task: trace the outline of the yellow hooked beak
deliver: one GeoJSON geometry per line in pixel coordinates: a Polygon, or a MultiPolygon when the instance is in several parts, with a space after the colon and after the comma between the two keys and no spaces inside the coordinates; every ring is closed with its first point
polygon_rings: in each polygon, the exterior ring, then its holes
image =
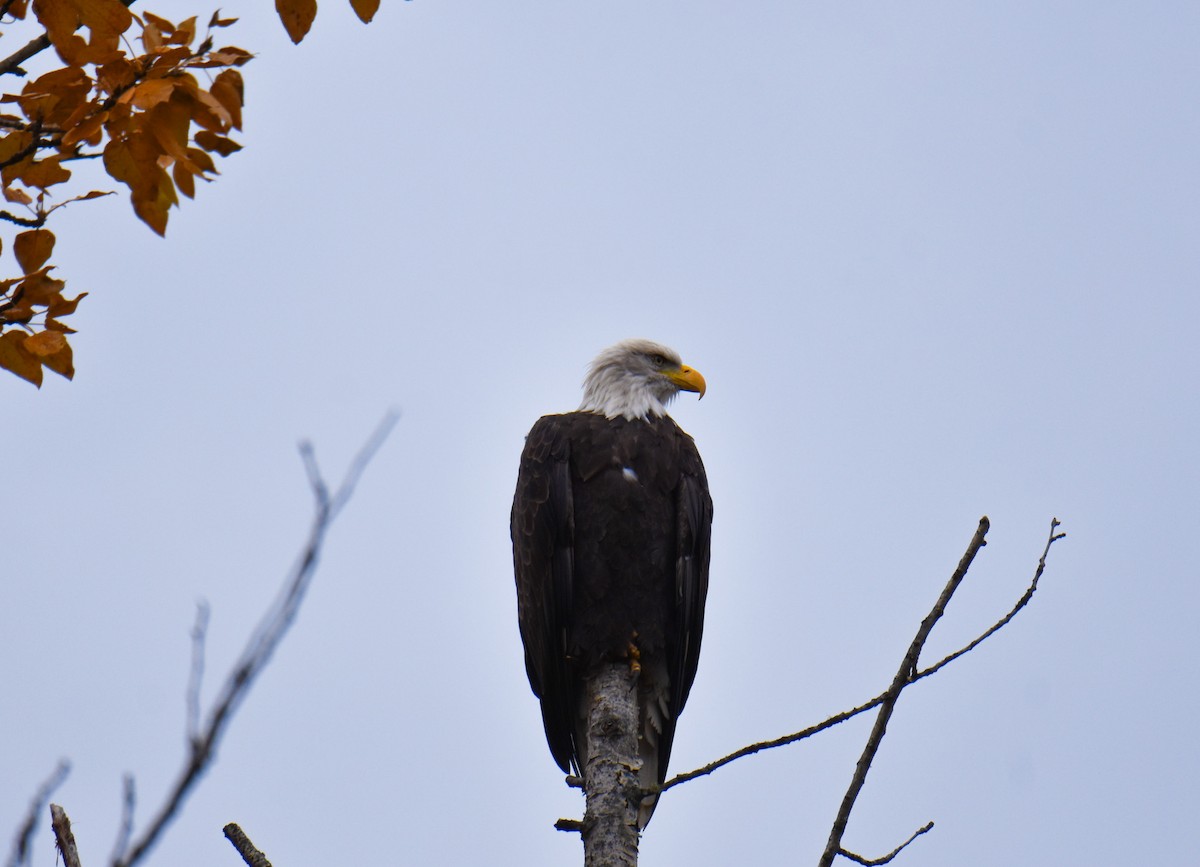
{"type": "Polygon", "coordinates": [[[680,390],[698,393],[701,399],[706,391],[706,383],[704,378],[698,371],[685,365],[681,365],[677,370],[670,370],[663,372],[680,390]]]}

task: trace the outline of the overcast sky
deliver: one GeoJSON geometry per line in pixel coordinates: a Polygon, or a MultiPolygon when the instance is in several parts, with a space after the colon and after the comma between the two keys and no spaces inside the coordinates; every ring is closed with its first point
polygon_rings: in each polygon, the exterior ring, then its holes
{"type": "MultiPolygon", "coordinates": [[[[747,743],[800,729],[882,691],[984,513],[993,521],[989,542],[929,643],[929,661],[967,641],[1006,612],[1028,584],[1054,515],[1065,529],[1033,604],[987,645],[904,694],[844,839],[850,849],[879,856],[930,819],[937,825],[895,862],[901,865],[1176,864],[1194,860],[1198,792],[1197,372],[1200,271],[1200,8],[1194,3],[560,3],[390,1],[366,28],[340,2],[324,2],[310,39],[294,48],[264,6],[225,33],[258,56],[247,68],[245,148],[172,217],[166,241],[136,222],[125,196],[77,205],[55,216],[60,277],[90,294],[74,317],[77,378],[34,387],[0,375],[5,542],[0,599],[0,838],[18,825],[31,795],[62,756],[75,767],[55,799],[69,810],[87,867],[104,864],[118,827],[122,773],[135,773],[143,822],[181,765],[190,632],[197,599],[212,604],[206,700],[275,592],[302,544],[312,506],[295,443],[309,437],[332,480],[389,406],[404,414],[337,526],[295,628],[235,720],[215,766],[150,863],[196,867],[240,864],[220,828],[236,820],[276,864],[580,864],[581,843],[551,826],[583,809],[550,757],[524,670],[515,614],[507,520],[523,436],[540,414],[574,409],[587,362],[613,341],[639,335],[671,344],[710,384],[703,402],[684,394],[672,412],[701,448],[715,501],[711,587],[700,671],[678,730],[671,771],[692,769],[747,743]]],[[[644,865],[815,864],[871,724],[865,717],[798,746],[750,758],[665,795],[641,845],[644,865]]],[[[168,18],[212,11],[188,1],[153,6],[168,18]]],[[[44,825],[34,863],[49,867],[55,857],[44,825]]]]}

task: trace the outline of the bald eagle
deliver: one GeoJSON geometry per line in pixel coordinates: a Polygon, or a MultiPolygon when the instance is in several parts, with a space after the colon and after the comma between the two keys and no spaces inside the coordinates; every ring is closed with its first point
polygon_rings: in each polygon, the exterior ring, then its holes
{"type": "MultiPolygon", "coordinates": [[[[585,378],[583,402],[577,411],[542,417],[529,432],[522,455],[511,520],[519,621],[529,682],[540,701],[546,737],[553,757],[563,772],[581,774],[588,758],[585,697],[587,679],[605,663],[630,659],[640,667],[638,689],[642,789],[664,782],[676,724],[696,675],[708,581],[712,503],[701,458],[693,441],[666,413],[666,407],[680,390],[705,394],[706,381],[670,348],[645,340],[627,340],[605,350],[592,363],[585,378]]],[[[655,805],[652,796],[642,802],[638,824],[644,828],[655,805]]]]}

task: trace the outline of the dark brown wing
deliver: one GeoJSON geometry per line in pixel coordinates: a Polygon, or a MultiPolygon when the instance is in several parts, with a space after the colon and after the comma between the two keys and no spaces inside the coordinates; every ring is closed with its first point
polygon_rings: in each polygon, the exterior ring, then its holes
{"type": "Polygon", "coordinates": [[[659,755],[659,782],[665,780],[676,723],[686,703],[698,666],[709,577],[711,524],[713,508],[703,464],[692,437],[679,430],[679,483],[676,492],[677,531],[676,582],[676,639],[668,649],[670,677],[670,714],[661,737],[659,755]]]}
{"type": "Polygon", "coordinates": [[[574,742],[574,719],[577,707],[565,643],[573,590],[574,522],[570,467],[570,441],[563,416],[545,416],[530,431],[523,450],[511,516],[511,524],[520,631],[525,650],[526,671],[534,693],[539,697],[547,740],[555,760],[565,773],[570,773],[578,755],[574,742]]]}

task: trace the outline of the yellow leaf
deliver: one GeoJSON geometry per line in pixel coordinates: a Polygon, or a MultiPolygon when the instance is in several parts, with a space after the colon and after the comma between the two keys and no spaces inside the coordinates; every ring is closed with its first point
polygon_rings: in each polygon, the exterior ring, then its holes
{"type": "Polygon", "coordinates": [[[56,353],[41,358],[42,365],[69,380],[74,378],[73,355],[70,345],[64,340],[62,348],[56,353]]]}
{"type": "Polygon", "coordinates": [[[358,17],[365,23],[369,23],[377,12],[380,5],[380,0],[350,0],[351,6],[358,17]]]}
{"type": "Polygon", "coordinates": [[[66,334],[72,334],[77,332],[75,330],[58,321],[47,316],[44,320],[43,324],[45,329],[57,331],[66,334]]]}
{"type": "Polygon", "coordinates": [[[36,271],[44,265],[52,253],[55,242],[55,235],[45,228],[19,233],[13,241],[14,253],[24,273],[29,274],[36,271]]]}
{"type": "Polygon", "coordinates": [[[187,159],[185,149],[188,143],[188,134],[190,126],[190,117],[186,108],[177,101],[173,100],[159,105],[146,115],[145,125],[164,153],[176,160],[187,159]]]}
{"type": "Polygon", "coordinates": [[[122,101],[131,101],[137,108],[148,109],[169,99],[177,86],[176,79],[157,78],[144,81],[131,90],[122,95],[122,101]]]}
{"type": "Polygon", "coordinates": [[[169,20],[148,12],[144,12],[143,16],[148,23],[158,28],[162,32],[170,32],[175,30],[175,25],[169,20]]]}
{"type": "Polygon", "coordinates": [[[190,162],[199,167],[202,172],[219,174],[211,157],[204,151],[198,148],[189,147],[186,152],[190,162]]]}
{"type": "Polygon", "coordinates": [[[143,46],[147,54],[153,54],[162,48],[163,44],[163,34],[161,29],[153,23],[147,23],[143,28],[142,38],[143,46]]]}
{"type": "Polygon", "coordinates": [[[49,277],[48,272],[54,266],[45,266],[25,276],[20,282],[18,290],[21,294],[22,301],[32,305],[46,306],[61,298],[61,292],[65,285],[65,281],[49,277]]]}
{"type": "Polygon", "coordinates": [[[309,31],[317,12],[317,0],[276,0],[276,9],[285,28],[292,41],[298,44],[309,31]]]}
{"type": "Polygon", "coordinates": [[[56,331],[42,331],[25,337],[24,347],[39,358],[56,354],[67,344],[64,335],[56,331]]]}
{"type": "Polygon", "coordinates": [[[228,132],[232,123],[232,117],[222,103],[209,92],[197,89],[192,95],[194,99],[191,112],[193,122],[204,129],[216,132],[228,132]]]}
{"type": "Polygon", "coordinates": [[[22,151],[29,147],[33,141],[31,131],[19,130],[10,133],[0,138],[0,163],[6,164],[22,151]]]}
{"type": "Polygon", "coordinates": [[[70,171],[61,166],[59,156],[54,156],[46,159],[26,164],[16,175],[26,186],[44,189],[50,186],[64,182],[70,179],[71,175],[70,171]]]}
{"type": "Polygon", "coordinates": [[[133,65],[127,60],[123,58],[118,58],[99,67],[97,71],[97,83],[104,92],[111,94],[117,91],[128,87],[136,80],[137,72],[133,65]]]}
{"type": "Polygon", "coordinates": [[[194,175],[185,162],[176,162],[172,170],[172,174],[174,182],[179,191],[189,198],[194,199],[195,189],[194,175]]]}
{"type": "Polygon", "coordinates": [[[121,0],[34,0],[33,9],[36,16],[46,29],[46,33],[62,59],[71,65],[80,66],[86,63],[102,63],[115,56],[118,40],[132,22],[132,15],[121,0]],[[86,42],[74,33],[82,27],[87,28],[91,42],[86,42]]]}
{"type": "Polygon", "coordinates": [[[71,314],[75,311],[79,303],[88,293],[84,292],[73,299],[67,299],[60,297],[49,304],[46,313],[48,317],[59,317],[71,314]]]}
{"type": "Polygon", "coordinates": [[[233,46],[227,46],[209,54],[209,58],[220,65],[229,66],[241,66],[253,59],[254,55],[246,50],[233,46]]]}
{"type": "Polygon", "coordinates": [[[5,187],[3,191],[5,199],[10,202],[24,205],[28,205],[32,203],[32,198],[25,192],[18,188],[5,187]]]}
{"type": "Polygon", "coordinates": [[[206,150],[211,152],[215,151],[223,156],[227,156],[241,149],[240,145],[230,139],[205,130],[197,133],[194,138],[196,143],[206,150]]]}
{"type": "Polygon", "coordinates": [[[226,69],[217,75],[210,89],[211,95],[218,100],[230,115],[232,126],[237,129],[242,129],[242,120],[241,111],[244,101],[243,79],[240,73],[233,69],[226,69]]]}
{"type": "Polygon", "coordinates": [[[101,136],[101,129],[108,116],[108,112],[99,112],[82,117],[78,122],[73,124],[69,122],[65,125],[66,131],[62,139],[62,144],[67,147],[84,141],[94,145],[98,144],[101,136]]]}
{"type": "Polygon", "coordinates": [[[155,167],[157,175],[154,185],[149,188],[133,188],[131,195],[132,204],[138,217],[160,236],[164,236],[167,225],[169,208],[174,204],[178,204],[174,185],[168,175],[161,168],[155,167]]]}
{"type": "Polygon", "coordinates": [[[196,28],[196,17],[194,16],[181,22],[172,35],[171,41],[177,44],[188,45],[194,40],[196,28]]]}
{"type": "Polygon", "coordinates": [[[0,368],[6,369],[20,377],[40,387],[42,380],[41,361],[25,347],[25,333],[18,330],[8,330],[0,335],[0,368]]]}

